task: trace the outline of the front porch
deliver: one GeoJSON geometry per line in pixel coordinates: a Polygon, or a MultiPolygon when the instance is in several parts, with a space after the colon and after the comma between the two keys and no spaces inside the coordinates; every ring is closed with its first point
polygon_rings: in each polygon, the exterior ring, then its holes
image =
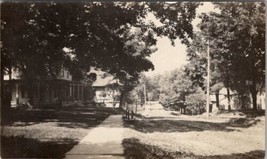
{"type": "Polygon", "coordinates": [[[5,81],[5,86],[4,84],[5,89],[4,93],[6,96],[10,96],[11,106],[14,107],[30,104],[35,108],[53,107],[57,107],[66,106],[74,104],[82,104],[84,100],[84,88],[85,84],[76,81],[60,80],[43,80],[35,81],[30,84],[28,82],[21,80],[13,80],[5,81]]]}

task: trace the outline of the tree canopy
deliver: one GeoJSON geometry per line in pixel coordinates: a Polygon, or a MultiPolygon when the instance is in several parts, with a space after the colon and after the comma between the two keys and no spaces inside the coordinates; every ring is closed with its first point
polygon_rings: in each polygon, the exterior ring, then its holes
{"type": "Polygon", "coordinates": [[[162,105],[166,107],[170,107],[174,108],[174,104],[187,102],[186,101],[186,97],[190,94],[194,92],[195,92],[195,88],[190,79],[185,73],[182,69],[176,69],[172,71],[164,74],[148,78],[147,77],[148,81],[145,81],[148,94],[149,93],[151,93],[152,97],[160,101],[162,105]]]}
{"type": "Polygon", "coordinates": [[[195,8],[200,4],[196,3],[176,3],[172,4],[164,3],[145,3],[115,2],[109,3],[105,2],[75,3],[4,3],[0,6],[2,7],[1,16],[2,32],[1,36],[2,42],[2,73],[7,69],[14,68],[18,69],[22,77],[39,79],[44,78],[54,78],[58,73],[60,66],[64,66],[70,70],[76,79],[82,79],[92,66],[99,68],[113,75],[118,78],[124,79],[128,76],[136,79],[140,72],[153,69],[153,64],[146,58],[155,51],[156,36],[167,36],[173,42],[176,38],[180,38],[184,44],[188,44],[188,38],[192,37],[192,27],[191,22],[195,16],[195,8]],[[151,21],[145,20],[148,13],[154,14],[161,22],[162,26],[157,26],[151,21]]]}
{"type": "Polygon", "coordinates": [[[225,86],[242,94],[249,92],[251,93],[253,101],[253,108],[256,109],[256,96],[258,92],[261,92],[265,84],[265,47],[264,43],[265,39],[265,4],[260,2],[234,2],[230,3],[214,3],[215,6],[220,9],[219,13],[212,12],[208,14],[203,14],[199,17],[203,20],[199,25],[200,33],[195,34],[195,38],[188,49],[189,58],[194,60],[190,62],[188,71],[191,77],[197,77],[193,80],[203,85],[203,76],[205,76],[206,69],[205,60],[202,56],[206,56],[205,44],[210,40],[210,47],[212,70],[212,79],[213,84],[223,82],[225,86]],[[196,67],[194,61],[202,62],[203,65],[199,64],[196,67]]]}

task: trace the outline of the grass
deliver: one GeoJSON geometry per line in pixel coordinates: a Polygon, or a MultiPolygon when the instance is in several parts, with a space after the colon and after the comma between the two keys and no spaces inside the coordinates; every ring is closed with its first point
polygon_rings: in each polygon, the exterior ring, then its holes
{"type": "Polygon", "coordinates": [[[125,120],[124,125],[124,127],[132,128],[138,131],[146,133],[159,132],[180,132],[201,131],[227,131],[225,132],[233,131],[233,129],[229,127],[249,127],[254,125],[260,121],[259,119],[253,118],[243,118],[231,119],[226,123],[216,123],[205,121],[197,121],[183,120],[185,119],[179,120],[169,120],[171,119],[166,120],[163,118],[159,120],[142,119],[144,120],[133,120],[131,121],[125,120]]]}
{"type": "Polygon", "coordinates": [[[149,118],[136,116],[136,120],[124,120],[124,127],[127,128],[123,142],[124,150],[126,158],[136,159],[143,158],[155,159],[159,158],[174,159],[178,158],[197,159],[260,159],[264,158],[265,153],[264,150],[264,116],[254,116],[256,117],[248,116],[245,118],[229,118],[221,120],[217,117],[208,119],[204,118],[192,118],[188,116],[174,118],[154,117],[149,118]]]}
{"type": "Polygon", "coordinates": [[[13,111],[6,114],[6,118],[2,118],[1,129],[1,157],[4,158],[64,158],[66,153],[72,148],[93,128],[99,124],[111,114],[120,114],[121,110],[109,108],[101,108],[79,107],[73,107],[57,111],[52,109],[48,110],[36,110],[13,111]]]}
{"type": "Polygon", "coordinates": [[[1,149],[2,155],[1,153],[2,158],[63,158],[65,157],[65,153],[69,151],[72,147],[78,143],[76,140],[69,139],[69,138],[65,139],[61,139],[61,141],[58,139],[46,141],[41,141],[37,139],[35,139],[23,136],[2,136],[1,138],[1,142],[2,146],[1,149]]]}
{"type": "MultiPolygon", "coordinates": [[[[264,146],[264,116],[255,117],[253,115],[245,118],[230,118],[226,120],[213,119],[221,122],[212,122],[213,118],[206,120],[188,117],[167,118],[161,117],[154,117],[148,118],[141,116],[135,118],[139,120],[130,120],[124,119],[124,139],[122,143],[124,148],[124,154],[125,158],[140,159],[146,158],[150,159],[163,158],[169,159],[173,158],[204,159],[215,159],[219,158],[236,159],[264,158],[263,144],[264,146]]],[[[33,109],[35,110],[14,111],[4,115],[1,125],[1,158],[64,158],[66,153],[74,147],[91,129],[95,127],[112,114],[124,114],[122,110],[109,108],[85,107],[70,107],[57,111],[52,109],[42,110],[33,109]]]]}
{"type": "Polygon", "coordinates": [[[125,149],[124,151],[126,159],[263,159],[265,154],[266,153],[262,150],[253,151],[245,153],[239,153],[228,155],[212,155],[208,156],[196,155],[192,153],[185,153],[177,151],[175,152],[171,152],[167,150],[163,149],[158,146],[146,144],[135,138],[131,138],[127,139],[123,139],[123,145],[125,149]]]}

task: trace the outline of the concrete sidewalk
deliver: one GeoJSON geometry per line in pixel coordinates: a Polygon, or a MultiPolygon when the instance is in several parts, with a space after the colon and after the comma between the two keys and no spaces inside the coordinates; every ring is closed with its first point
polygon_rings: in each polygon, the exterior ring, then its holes
{"type": "Polygon", "coordinates": [[[123,148],[122,144],[123,136],[123,124],[122,115],[111,115],[98,126],[97,127],[92,129],[81,141],[68,152],[66,154],[66,158],[69,159],[88,159],[93,158],[91,159],[113,158],[124,158],[123,155],[123,148]]]}

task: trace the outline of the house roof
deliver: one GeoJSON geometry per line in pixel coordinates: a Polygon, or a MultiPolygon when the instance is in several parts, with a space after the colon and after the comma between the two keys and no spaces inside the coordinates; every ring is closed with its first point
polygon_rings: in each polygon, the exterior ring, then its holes
{"type": "Polygon", "coordinates": [[[93,82],[92,86],[95,87],[104,87],[110,84],[119,83],[117,84],[122,85],[119,81],[119,80],[114,78],[114,76],[98,69],[92,67],[90,73],[95,73],[96,75],[96,81],[93,82]]]}
{"type": "Polygon", "coordinates": [[[222,89],[225,87],[223,83],[222,82],[218,82],[220,83],[217,83],[211,86],[210,91],[211,89],[211,93],[213,93],[222,89]]]}
{"type": "Polygon", "coordinates": [[[113,76],[104,77],[98,76],[97,77],[96,81],[91,85],[94,87],[103,87],[107,86],[107,85],[112,83],[115,82],[116,82],[116,81],[113,76]]]}

